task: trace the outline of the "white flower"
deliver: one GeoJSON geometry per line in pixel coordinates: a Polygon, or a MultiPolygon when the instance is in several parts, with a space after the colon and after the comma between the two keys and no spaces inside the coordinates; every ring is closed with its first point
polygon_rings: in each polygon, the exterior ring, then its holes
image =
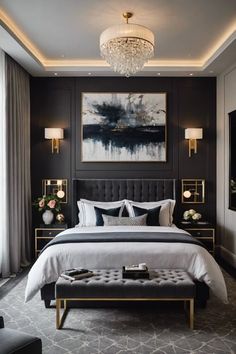
{"type": "Polygon", "coordinates": [[[190,216],[189,211],[185,211],[183,215],[184,220],[189,220],[190,216]]]}
{"type": "Polygon", "coordinates": [[[194,220],[198,220],[202,218],[200,217],[202,217],[200,213],[194,213],[196,214],[192,215],[192,219],[194,220]]]}
{"type": "Polygon", "coordinates": [[[192,216],[197,213],[196,212],[194,209],[190,209],[189,212],[190,216],[192,216]]]}

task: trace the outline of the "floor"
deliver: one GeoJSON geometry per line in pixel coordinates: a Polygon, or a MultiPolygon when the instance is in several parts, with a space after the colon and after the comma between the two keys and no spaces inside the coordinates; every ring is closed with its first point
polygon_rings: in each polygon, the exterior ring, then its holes
{"type": "Polygon", "coordinates": [[[38,293],[29,303],[24,304],[24,291],[26,283],[26,274],[23,275],[17,285],[8,292],[0,301],[0,314],[4,315],[6,327],[13,328],[38,336],[43,340],[43,354],[61,354],[65,353],[92,354],[123,354],[127,353],[140,354],[199,354],[236,354],[236,280],[224,272],[229,294],[229,305],[222,304],[217,298],[212,297],[206,309],[198,309],[196,315],[195,330],[191,332],[186,321],[182,306],[173,304],[164,306],[160,304],[151,308],[124,308],[71,309],[64,323],[64,330],[55,330],[55,308],[45,309],[38,293]]]}

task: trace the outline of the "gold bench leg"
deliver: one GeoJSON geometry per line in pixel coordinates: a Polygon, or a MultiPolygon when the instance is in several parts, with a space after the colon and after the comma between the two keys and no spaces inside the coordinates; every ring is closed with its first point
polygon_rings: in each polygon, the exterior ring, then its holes
{"type": "Polygon", "coordinates": [[[67,301],[65,298],[64,300],[60,299],[56,299],[56,329],[61,329],[62,323],[64,321],[67,311],[67,301]],[[62,300],[63,302],[63,307],[64,307],[63,311],[62,316],[60,316],[60,312],[62,305],[62,300]]]}
{"type": "Polygon", "coordinates": [[[56,329],[60,329],[60,323],[61,325],[60,320],[60,315],[61,301],[60,299],[56,299],[56,329]]]}
{"type": "Polygon", "coordinates": [[[190,319],[189,317],[190,325],[190,329],[193,330],[194,328],[194,299],[190,299],[190,319]]]}

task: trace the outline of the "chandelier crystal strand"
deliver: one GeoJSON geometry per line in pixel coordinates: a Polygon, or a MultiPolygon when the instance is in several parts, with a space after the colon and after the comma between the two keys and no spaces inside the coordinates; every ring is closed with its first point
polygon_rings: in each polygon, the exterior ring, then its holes
{"type": "MultiPolygon", "coordinates": [[[[128,77],[136,72],[141,71],[144,65],[154,54],[154,34],[146,27],[134,24],[126,24],[120,25],[107,28],[100,36],[100,44],[101,56],[109,63],[115,72],[117,72],[128,77]]],[[[127,19],[129,17],[123,16],[127,19]]]]}

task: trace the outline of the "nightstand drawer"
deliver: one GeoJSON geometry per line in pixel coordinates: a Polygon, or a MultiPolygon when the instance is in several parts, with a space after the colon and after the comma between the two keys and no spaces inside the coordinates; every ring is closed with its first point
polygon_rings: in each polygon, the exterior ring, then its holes
{"type": "Polygon", "coordinates": [[[193,236],[200,239],[201,238],[212,238],[210,239],[214,238],[214,229],[203,229],[195,228],[197,229],[191,228],[186,228],[185,230],[187,231],[193,236]]]}
{"type": "Polygon", "coordinates": [[[200,239],[199,237],[199,240],[203,243],[206,248],[210,253],[214,254],[214,244],[212,240],[210,239],[200,239]]]}
{"type": "Polygon", "coordinates": [[[39,229],[35,229],[35,236],[39,238],[40,236],[40,238],[43,237],[41,238],[48,237],[53,238],[62,231],[65,229],[63,228],[54,229],[50,228],[41,228],[39,229]]]}
{"type": "Polygon", "coordinates": [[[46,245],[48,243],[51,241],[51,237],[50,239],[48,238],[37,238],[35,248],[37,249],[35,250],[40,252],[46,245]]]}
{"type": "Polygon", "coordinates": [[[37,258],[40,252],[45,246],[51,240],[57,235],[61,232],[65,230],[67,227],[67,225],[65,224],[57,226],[58,225],[51,225],[51,228],[49,224],[48,227],[43,227],[35,228],[35,258],[37,258]]]}

